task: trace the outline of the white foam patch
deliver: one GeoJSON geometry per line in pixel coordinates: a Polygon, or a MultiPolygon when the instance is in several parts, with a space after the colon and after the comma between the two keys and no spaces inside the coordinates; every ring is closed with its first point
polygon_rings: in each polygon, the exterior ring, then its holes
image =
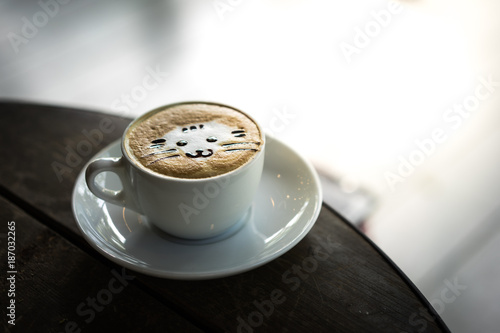
{"type": "Polygon", "coordinates": [[[196,150],[203,150],[204,154],[210,149],[214,153],[224,148],[222,144],[241,142],[241,138],[236,136],[231,132],[244,129],[236,128],[232,128],[214,121],[200,124],[193,124],[188,126],[178,127],[164,135],[162,138],[166,140],[165,147],[171,148],[175,148],[185,154],[187,153],[196,154],[196,150]],[[188,144],[180,146],[176,143],[184,141],[188,144]],[[206,141],[211,138],[216,138],[215,142],[206,141]]]}

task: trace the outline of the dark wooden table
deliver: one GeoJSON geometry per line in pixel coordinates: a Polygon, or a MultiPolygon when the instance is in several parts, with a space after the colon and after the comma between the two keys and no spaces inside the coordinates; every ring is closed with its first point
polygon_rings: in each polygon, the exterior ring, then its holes
{"type": "Polygon", "coordinates": [[[0,103],[0,201],[2,280],[2,331],[33,332],[193,332],[199,331],[218,332],[449,332],[443,322],[416,288],[394,264],[377,247],[332,209],[324,205],[317,222],[308,235],[291,250],[277,259],[257,269],[230,277],[204,281],[183,281],[155,278],[120,267],[93,250],[80,233],[71,211],[71,193],[77,176],[87,161],[97,152],[120,136],[130,119],[76,109],[5,101],[0,103]],[[102,141],[95,139],[87,156],[68,160],[68,152],[88,137],[84,134],[103,125],[102,141]],[[326,259],[317,263],[317,267],[307,272],[299,268],[318,246],[323,246],[326,259]],[[9,228],[15,231],[15,262],[8,257],[9,228]],[[15,326],[8,323],[10,314],[15,312],[15,326]],[[284,276],[294,279],[292,283],[284,283],[284,276]],[[15,311],[7,308],[14,300],[15,311]]]}

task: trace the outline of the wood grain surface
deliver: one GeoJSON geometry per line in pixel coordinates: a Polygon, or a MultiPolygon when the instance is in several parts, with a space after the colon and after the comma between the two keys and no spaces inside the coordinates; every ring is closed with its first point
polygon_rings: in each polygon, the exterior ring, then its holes
{"type": "MultiPolygon", "coordinates": [[[[19,332],[72,332],[101,330],[111,332],[127,330],[133,326],[149,331],[155,331],[161,327],[167,330],[196,332],[201,331],[167,306],[132,283],[134,275],[131,271],[118,267],[107,266],[92,257],[0,196],[0,220],[5,221],[14,221],[16,229],[16,264],[17,268],[15,288],[16,312],[17,316],[15,330],[19,332]]],[[[0,255],[5,258],[6,247],[1,247],[0,255]]],[[[4,295],[8,284],[2,284],[2,297],[4,295]]],[[[4,329],[8,331],[9,327],[3,322],[4,329]]]]}
{"type": "MultiPolygon", "coordinates": [[[[94,297],[123,269],[103,257],[89,246],[80,234],[71,211],[71,194],[75,180],[86,162],[96,153],[119,138],[130,119],[95,112],[58,107],[10,102],[0,102],[0,154],[3,158],[0,167],[0,215],[5,231],[8,220],[16,220],[18,240],[18,327],[14,328],[3,322],[3,327],[13,331],[23,326],[27,332],[38,326],[41,332],[63,332],[68,322],[76,322],[80,330],[92,332],[109,331],[110,327],[117,327],[117,331],[179,332],[200,330],[212,332],[449,332],[442,321],[415,287],[381,251],[333,210],[324,206],[314,227],[306,237],[291,250],[277,259],[257,269],[230,277],[204,281],[183,281],[155,278],[127,270],[127,276],[132,276],[128,286],[100,311],[88,325],[85,321],[91,315],[81,316],[74,309],[88,297],[94,297]]],[[[2,297],[6,297],[7,281],[2,279],[2,297]]],[[[5,243],[2,237],[1,260],[5,261],[5,243]]],[[[109,294],[102,292],[101,298],[109,294]]]]}

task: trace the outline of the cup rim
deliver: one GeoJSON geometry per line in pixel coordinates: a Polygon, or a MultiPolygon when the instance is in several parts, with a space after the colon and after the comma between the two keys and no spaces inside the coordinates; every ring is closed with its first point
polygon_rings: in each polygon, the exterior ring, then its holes
{"type": "Polygon", "coordinates": [[[191,183],[196,182],[210,181],[225,177],[231,176],[241,172],[248,168],[264,153],[266,142],[265,134],[257,121],[247,113],[239,109],[229,105],[221,103],[209,101],[186,101],[184,102],[178,102],[165,105],[158,107],[144,113],[136,118],[127,126],[122,135],[120,147],[121,145],[122,156],[126,158],[131,166],[139,171],[154,177],[166,180],[173,180],[181,182],[187,182],[191,183]],[[233,170],[224,173],[209,177],[201,178],[184,178],[164,175],[144,167],[139,166],[137,162],[129,154],[129,153],[125,147],[126,136],[131,127],[144,118],[148,117],[162,110],[184,104],[206,104],[226,107],[232,109],[241,113],[250,119],[257,127],[261,135],[262,140],[261,149],[247,162],[233,170]]]}

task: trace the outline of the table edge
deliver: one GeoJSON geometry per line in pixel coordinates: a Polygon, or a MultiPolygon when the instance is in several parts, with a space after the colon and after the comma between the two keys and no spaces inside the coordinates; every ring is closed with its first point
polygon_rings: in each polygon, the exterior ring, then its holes
{"type": "Polygon", "coordinates": [[[356,227],[343,216],[339,213],[333,208],[328,205],[327,203],[323,202],[323,207],[324,207],[335,215],[356,233],[380,255],[392,268],[395,272],[401,279],[414,293],[417,297],[428,309],[430,314],[443,331],[450,333],[451,332],[439,314],[435,310],[427,299],[418,288],[411,280],[382,249],[375,244],[369,237],[356,227]]]}

